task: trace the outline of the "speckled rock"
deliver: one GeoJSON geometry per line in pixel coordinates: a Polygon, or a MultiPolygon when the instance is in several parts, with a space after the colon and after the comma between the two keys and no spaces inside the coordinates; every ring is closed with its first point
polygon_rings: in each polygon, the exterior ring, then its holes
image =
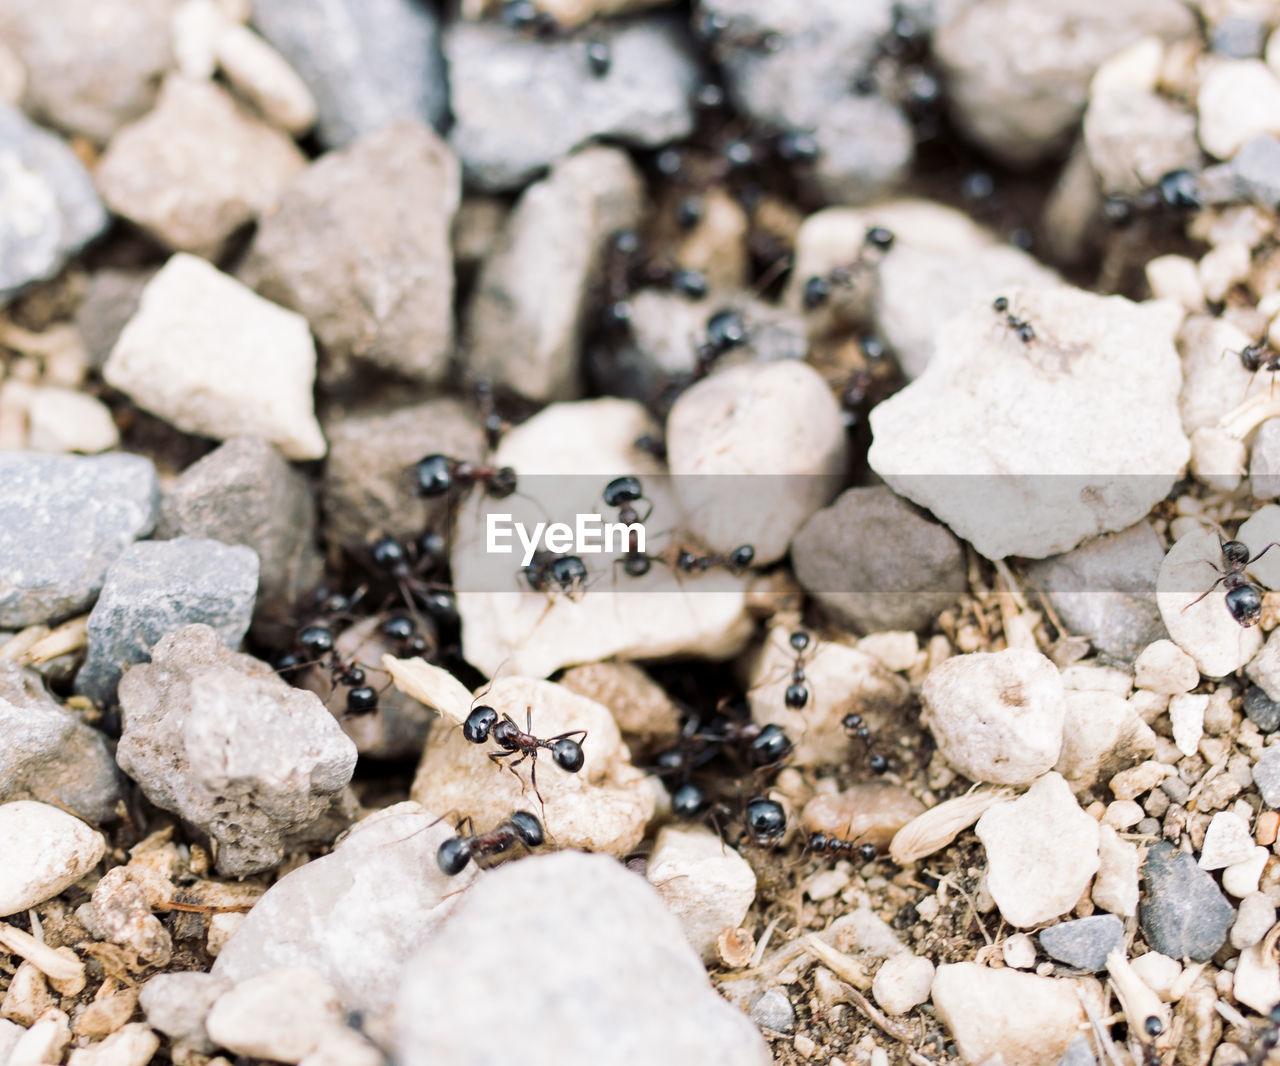
{"type": "Polygon", "coordinates": [[[154,273],[152,269],[121,269],[103,268],[95,271],[89,276],[83,298],[76,307],[74,324],[86,348],[92,366],[100,367],[105,363],[121,332],[137,309],[143,290],[154,273]]]}
{"type": "Polygon", "coordinates": [[[89,872],[101,859],[105,850],[105,838],[76,817],[50,805],[27,800],[0,804],[0,849],[7,858],[0,875],[0,917],[20,913],[55,896],[89,872]]]}
{"type": "Polygon", "coordinates": [[[1077,970],[1099,971],[1105,968],[1107,955],[1122,944],[1124,933],[1124,922],[1113,914],[1092,916],[1051,926],[1041,931],[1038,936],[1041,946],[1049,956],[1077,970]]]}
{"type": "Polygon", "coordinates": [[[127,866],[117,866],[107,871],[94,887],[90,902],[77,908],[77,917],[95,939],[115,943],[132,951],[148,964],[158,967],[167,966],[172,957],[173,945],[169,932],[151,911],[146,892],[142,885],[131,879],[127,866]]]}
{"type": "Polygon", "coordinates": [[[1164,841],[1149,846],[1142,870],[1146,891],[1140,913],[1141,929],[1148,944],[1152,949],[1174,958],[1188,957],[1197,961],[1208,960],[1222,946],[1235,919],[1235,913],[1210,875],[1198,867],[1193,856],[1177,850],[1164,841]]]}
{"type": "Polygon", "coordinates": [[[1136,845],[1121,838],[1113,827],[1104,824],[1100,828],[1099,845],[1100,865],[1092,891],[1092,898],[1097,907],[1126,918],[1136,915],[1139,893],[1139,853],[1136,845]]]}
{"type": "Polygon", "coordinates": [[[929,996],[935,972],[934,964],[927,958],[903,952],[887,958],[877,971],[872,984],[873,995],[878,1005],[892,1016],[904,1014],[925,1002],[929,996]]]}
{"type": "Polygon", "coordinates": [[[1117,773],[1152,757],[1156,742],[1155,733],[1137,714],[1127,700],[1115,694],[1101,691],[1076,691],[1066,693],[1062,749],[1054,768],[1065,777],[1074,791],[1078,792],[1110,780],[1117,773]]]}
{"type": "Polygon", "coordinates": [[[716,940],[723,930],[739,928],[756,896],[756,876],[750,865],[734,850],[726,847],[718,835],[700,827],[667,826],[660,830],[649,858],[646,877],[683,924],[688,941],[707,963],[716,961],[716,940]]]}
{"type": "Polygon", "coordinates": [[[148,980],[139,993],[139,1005],[145,1013],[147,1023],[179,1045],[207,1054],[212,1053],[214,1046],[208,1039],[204,1021],[214,1002],[233,986],[231,982],[200,971],[159,973],[148,980]]]}

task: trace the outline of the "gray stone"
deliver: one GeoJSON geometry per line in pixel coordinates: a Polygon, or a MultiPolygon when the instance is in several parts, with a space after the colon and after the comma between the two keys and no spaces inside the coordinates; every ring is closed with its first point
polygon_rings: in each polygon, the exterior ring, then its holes
{"type": "Polygon", "coordinates": [[[204,1054],[211,1054],[215,1049],[205,1030],[205,1020],[215,1001],[232,987],[232,982],[204,972],[191,971],[158,974],[147,981],[140,991],[139,1002],[149,1025],[169,1038],[176,1045],[204,1054]]]}
{"type": "MultiPolygon", "coordinates": [[[[1280,496],[1280,418],[1269,418],[1260,425],[1251,444],[1249,472],[1251,494],[1259,499],[1270,499],[1280,496]]],[[[1276,142],[1277,154],[1275,165],[1280,168],[1280,142],[1276,142]]],[[[1276,202],[1280,204],[1280,187],[1277,188],[1276,202]]]]}
{"type": "Polygon", "coordinates": [[[1042,930],[1038,934],[1041,947],[1049,956],[1078,970],[1099,971],[1104,969],[1108,953],[1123,942],[1124,921],[1114,915],[1097,915],[1061,923],[1042,930]]]}
{"type": "Polygon", "coordinates": [[[749,1019],[717,995],[676,919],[646,883],[608,857],[564,852],[507,864],[478,880],[463,896],[449,920],[403,968],[393,1025],[397,1061],[407,1066],[446,1062],[459,1066],[474,1066],[495,1061],[492,1003],[520,1002],[522,1012],[555,1038],[522,1041],[519,1056],[527,1066],[594,1066],[602,1062],[698,1066],[711,1061],[764,1066],[772,1061],[767,1045],[749,1019]],[[536,914],[523,928],[518,952],[494,914],[536,914]]]}
{"type": "Polygon", "coordinates": [[[1094,1045],[1090,1037],[1082,1034],[1072,1041],[1059,1061],[1059,1066],[1097,1066],[1097,1060],[1093,1049],[1094,1045]]]}
{"type": "Polygon", "coordinates": [[[577,398],[581,388],[578,360],[588,303],[611,233],[639,224],[644,196],[642,179],[623,151],[591,146],[557,163],[546,179],[529,187],[511,212],[496,247],[480,271],[467,316],[469,362],[473,372],[539,402],[577,398]]]}
{"type": "Polygon", "coordinates": [[[6,738],[0,752],[0,802],[28,799],[64,806],[94,824],[113,818],[120,794],[120,781],[113,756],[103,735],[82,722],[47,693],[39,675],[14,663],[0,661],[0,734],[6,738]]]}
{"type": "Polygon", "coordinates": [[[286,623],[299,596],[319,583],[324,565],[315,544],[316,510],[308,480],[286,462],[272,445],[257,437],[233,438],[188,468],[169,486],[162,499],[155,534],[156,540],[180,537],[205,538],[228,545],[246,545],[257,554],[259,562],[258,588],[253,617],[259,622],[286,623]]]}
{"type": "Polygon", "coordinates": [[[492,21],[457,20],[447,29],[444,46],[450,69],[452,106],[456,121],[449,139],[462,160],[467,185],[486,191],[503,191],[518,188],[592,137],[606,137],[632,147],[651,148],[688,136],[695,124],[689,100],[701,77],[700,67],[682,27],[675,18],[658,17],[617,23],[600,30],[613,55],[610,70],[603,78],[592,75],[579,41],[541,41],[492,21]]]}
{"type": "Polygon", "coordinates": [[[400,538],[414,537],[445,519],[446,503],[416,498],[410,488],[409,467],[427,454],[438,453],[476,462],[484,456],[484,436],[475,416],[458,401],[445,398],[386,411],[348,413],[325,425],[331,449],[322,480],[324,534],[327,542],[355,553],[363,551],[372,535],[383,532],[400,538]]]}
{"type": "Polygon", "coordinates": [[[107,228],[107,215],[89,175],[73,152],[56,136],[28,121],[20,111],[0,103],[0,306],[28,284],[54,277],[72,255],[107,228]]]}
{"type": "Polygon", "coordinates": [[[1250,685],[1243,698],[1243,709],[1246,715],[1258,728],[1261,733],[1271,733],[1280,727],[1280,703],[1271,699],[1263,689],[1256,685],[1250,685]]]}
{"type": "Polygon", "coordinates": [[[331,839],[349,819],[344,790],[355,768],[356,749],[315,695],[292,687],[259,660],[229,650],[214,629],[197,623],[172,632],[152,648],[152,661],[127,670],[118,688],[124,729],[117,750],[117,762],[153,803],[197,826],[215,840],[218,872],[225,876],[242,876],[274,867],[290,846],[331,839]]]}
{"type": "Polygon", "coordinates": [[[928,518],[885,486],[845,490],[830,506],[814,514],[795,535],[790,550],[793,569],[802,586],[845,625],[866,634],[886,630],[919,630],[931,624],[939,612],[955,603],[967,588],[967,570],[963,547],[949,530],[928,518]]]}
{"type": "Polygon", "coordinates": [[[1126,661],[1132,661],[1150,644],[1167,636],[1155,598],[1156,581],[1165,551],[1156,531],[1145,521],[1120,532],[1094,539],[1071,551],[1033,564],[1026,570],[1029,583],[1046,596],[1070,633],[1087,637],[1097,650],[1126,661]]]}
{"type": "Polygon", "coordinates": [[[318,111],[317,131],[322,142],[331,148],[345,145],[399,119],[415,119],[443,127],[448,109],[448,89],[435,11],[430,5],[408,0],[330,0],[321,4],[310,0],[253,0],[253,21],[258,30],[286,58],[314,95],[318,111]]]}
{"type": "Polygon", "coordinates": [[[764,993],[751,1007],[750,1016],[760,1027],[777,1032],[790,1032],[795,1026],[795,1011],[790,999],[783,989],[775,987],[764,993]]]}
{"type": "Polygon", "coordinates": [[[170,17],[174,0],[7,0],[0,8],[0,38],[15,52],[28,73],[23,108],[37,120],[104,144],[122,124],[150,110],[162,75],[171,66],[170,17]]]}
{"type": "Polygon", "coordinates": [[[320,345],[319,379],[323,388],[337,389],[349,384],[359,369],[367,367],[426,382],[438,381],[445,373],[453,341],[453,271],[449,229],[459,201],[460,170],[452,152],[426,124],[404,120],[361,138],[346,149],[325,154],[287,185],[279,200],[262,215],[239,278],[269,299],[304,315],[320,345]]]}
{"type": "Polygon", "coordinates": [[[154,274],[152,269],[132,270],[105,268],[91,272],[89,276],[85,293],[75,312],[75,323],[92,365],[99,368],[104,364],[125,326],[138,308],[143,291],[154,274]]]}
{"type": "Polygon", "coordinates": [[[1280,747],[1267,747],[1256,761],[1252,769],[1252,776],[1265,803],[1271,808],[1280,808],[1280,747]]]}
{"type": "Polygon", "coordinates": [[[1141,872],[1146,882],[1146,892],[1140,908],[1140,921],[1143,935],[1151,949],[1174,958],[1188,957],[1196,961],[1208,960],[1224,944],[1235,917],[1235,912],[1211,876],[1199,868],[1194,857],[1162,841],[1150,846],[1141,872]]]}
{"type": "Polygon", "coordinates": [[[93,699],[100,706],[112,704],[124,665],[146,662],[153,646],[165,635],[194,622],[211,626],[226,645],[237,648],[248,629],[258,583],[258,555],[245,546],[230,546],[211,540],[182,537],[173,540],[140,542],[130,546],[109,566],[99,599],[90,614],[87,629],[88,653],[75,681],[76,691],[93,699]]]}
{"type": "Polygon", "coordinates": [[[1265,209],[1274,210],[1280,202],[1280,139],[1270,133],[1249,139],[1241,146],[1227,166],[1232,169],[1239,194],[1265,209]]]}
{"type": "Polygon", "coordinates": [[[1267,21],[1247,13],[1224,15],[1213,22],[1209,36],[1210,47],[1214,53],[1232,58],[1261,58],[1267,35],[1268,28],[1267,21]]]}
{"type": "Polygon", "coordinates": [[[155,468],[149,459],[120,453],[94,457],[45,455],[27,452],[0,453],[0,627],[19,628],[36,623],[55,622],[88,608],[100,589],[108,567],[129,544],[153,529],[159,496],[155,468]]]}

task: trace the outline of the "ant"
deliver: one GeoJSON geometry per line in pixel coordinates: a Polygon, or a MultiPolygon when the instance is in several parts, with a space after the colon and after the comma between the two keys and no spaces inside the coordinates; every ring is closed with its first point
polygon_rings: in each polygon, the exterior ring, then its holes
{"type": "Polygon", "coordinates": [[[757,767],[773,766],[783,761],[792,750],[792,742],[781,727],[775,724],[760,725],[752,721],[742,721],[722,715],[709,725],[710,733],[694,733],[692,738],[712,743],[748,745],[749,761],[757,767]]]}
{"type": "Polygon", "coordinates": [[[1271,542],[1251,557],[1248,545],[1240,541],[1226,541],[1219,533],[1219,540],[1225,568],[1217,568],[1220,576],[1205,592],[1184,607],[1183,612],[1202,601],[1220,585],[1226,588],[1225,603],[1234,620],[1243,628],[1250,628],[1260,621],[1262,609],[1262,587],[1249,580],[1245,573],[1246,569],[1273,547],[1280,546],[1277,542],[1271,542]]]}
{"type": "Polygon", "coordinates": [[[500,717],[493,707],[482,705],[471,711],[463,723],[463,737],[471,743],[482,744],[491,737],[502,750],[488,752],[489,759],[499,765],[504,765],[518,778],[515,767],[527,759],[531,762],[530,783],[544,810],[546,805],[536,785],[536,765],[539,749],[551,750],[553,760],[563,771],[576,774],[584,764],[585,757],[581,745],[588,735],[586,730],[573,730],[548,738],[540,738],[532,733],[532,708],[528,707],[526,726],[523,732],[508,713],[500,717]],[[513,755],[519,755],[513,762],[504,764],[500,760],[513,755]]]}
{"type": "MultiPolygon", "coordinates": [[[[326,621],[316,621],[301,628],[295,639],[297,651],[287,653],[276,660],[276,671],[283,675],[292,675],[305,667],[327,661],[334,685],[348,686],[345,709],[348,716],[361,716],[375,713],[378,708],[378,691],[367,683],[365,668],[353,661],[344,660],[337,651],[332,630],[326,621]]],[[[348,602],[346,596],[326,597],[325,603],[348,602]]]]}
{"type": "Polygon", "coordinates": [[[745,544],[736,548],[727,555],[720,553],[710,553],[699,555],[681,546],[672,546],[656,556],[658,560],[682,573],[691,574],[703,573],[713,568],[723,568],[736,576],[746,571],[754,561],[755,551],[753,545],[745,544]]]}
{"type": "Polygon", "coordinates": [[[447,496],[456,489],[464,491],[476,485],[482,485],[486,494],[493,499],[503,499],[513,494],[517,488],[517,475],[512,467],[498,467],[461,460],[440,454],[431,454],[417,461],[411,469],[415,494],[421,498],[439,498],[447,496]]]}
{"type": "MultiPolygon", "coordinates": [[[[442,842],[437,852],[437,862],[444,875],[452,877],[461,872],[472,859],[491,858],[507,852],[520,841],[530,850],[543,844],[545,838],[542,825],[532,813],[520,809],[491,831],[480,834],[457,835],[442,842]]],[[[463,823],[474,828],[469,816],[457,827],[460,834],[463,823]]]]}
{"type": "Polygon", "coordinates": [[[887,758],[876,750],[870,729],[865,723],[861,715],[857,713],[848,713],[842,720],[842,725],[851,738],[855,738],[865,743],[868,756],[868,764],[873,773],[880,774],[887,772],[889,765],[887,758]]]}
{"type": "Polygon", "coordinates": [[[781,804],[775,801],[757,796],[746,805],[746,825],[747,833],[756,844],[763,847],[776,847],[785,835],[787,827],[786,813],[781,804]]]}
{"type": "Polygon", "coordinates": [[[1151,215],[1164,210],[1175,216],[1182,216],[1200,209],[1203,205],[1199,176],[1190,170],[1183,168],[1166,172],[1154,184],[1132,195],[1114,194],[1104,199],[1103,210],[1104,218],[1109,225],[1116,228],[1127,226],[1139,215],[1151,215]]]}
{"type": "Polygon", "coordinates": [[[1273,372],[1280,371],[1280,355],[1264,340],[1245,345],[1238,353],[1245,369],[1252,373],[1262,370],[1273,372]]]}
{"type": "Polygon", "coordinates": [[[815,310],[828,302],[836,285],[846,288],[852,287],[859,275],[877,265],[882,257],[891,250],[896,239],[895,234],[886,227],[877,225],[867,228],[863,242],[855,258],[851,263],[834,267],[824,275],[813,275],[805,281],[802,292],[802,305],[807,310],[815,310]]]}
{"type": "Polygon", "coordinates": [[[585,592],[588,572],[582,558],[572,555],[560,555],[539,549],[534,554],[532,561],[520,571],[532,591],[547,593],[557,589],[572,601],[577,602],[585,592]]]}
{"type": "Polygon", "coordinates": [[[701,300],[710,291],[707,276],[701,271],[669,266],[644,260],[641,255],[641,241],[635,230],[623,229],[615,232],[610,238],[604,269],[604,324],[606,328],[621,329],[629,325],[631,318],[630,296],[634,291],[647,286],[663,286],[690,300],[701,300]]]}
{"type": "MultiPolygon", "coordinates": [[[[504,25],[518,31],[529,31],[542,40],[569,37],[573,32],[562,25],[550,14],[539,10],[533,0],[508,0],[503,6],[499,16],[504,25]]],[[[609,42],[592,30],[586,44],[586,54],[588,70],[597,79],[607,76],[612,66],[612,51],[609,42]]]]}
{"type": "Polygon", "coordinates": [[[795,654],[795,661],[792,669],[791,682],[785,690],[784,701],[787,708],[794,710],[801,710],[808,704],[810,693],[804,667],[805,654],[810,644],[810,635],[801,629],[790,634],[789,643],[795,654]]]}
{"type": "MultiPolygon", "coordinates": [[[[623,476],[614,479],[604,488],[603,497],[606,506],[618,508],[618,521],[627,527],[642,526],[652,512],[653,505],[644,495],[640,480],[633,476],[623,476]],[[650,504],[642,517],[634,505],[642,500],[650,504]]],[[[644,576],[651,568],[651,561],[640,548],[640,530],[629,527],[626,552],[620,560],[626,573],[633,577],[644,576]]]]}
{"type": "Polygon", "coordinates": [[[663,463],[667,461],[668,456],[665,440],[659,435],[647,433],[637,438],[633,443],[633,447],[638,451],[647,454],[663,463]]]}
{"type": "Polygon", "coordinates": [[[810,835],[808,842],[808,847],[815,852],[828,855],[856,855],[864,862],[870,862],[874,860],[878,853],[875,845],[865,842],[846,841],[820,832],[815,832],[810,835]]]}
{"type": "Polygon", "coordinates": [[[1024,344],[1028,344],[1035,339],[1036,335],[1033,327],[1026,319],[1019,316],[1010,311],[1008,298],[1003,296],[997,296],[993,302],[993,310],[998,314],[1004,315],[1008,326],[1024,344]]]}
{"type": "Polygon", "coordinates": [[[439,565],[439,557],[435,553],[437,547],[443,552],[443,538],[429,533],[420,538],[411,550],[391,535],[385,534],[376,537],[369,546],[370,561],[376,569],[396,582],[408,606],[418,603],[441,629],[451,632],[461,624],[455,597],[452,590],[435,585],[424,577],[420,571],[439,565]]]}

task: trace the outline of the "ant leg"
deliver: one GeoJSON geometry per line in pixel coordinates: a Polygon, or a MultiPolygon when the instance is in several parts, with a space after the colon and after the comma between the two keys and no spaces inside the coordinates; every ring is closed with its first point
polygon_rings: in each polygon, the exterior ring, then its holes
{"type": "Polygon", "coordinates": [[[1227,575],[1223,575],[1216,580],[1205,592],[1182,608],[1183,612],[1202,601],[1208,596],[1220,585],[1225,581],[1227,575]]]}
{"type": "Polygon", "coordinates": [[[1260,559],[1263,555],[1273,547],[1280,547],[1280,543],[1276,542],[1272,542],[1267,545],[1251,558],[1247,561],[1245,565],[1248,566],[1260,559]]]}
{"type": "Polygon", "coordinates": [[[581,740],[585,740],[588,734],[588,730],[574,730],[550,737],[545,739],[548,744],[564,739],[571,739],[575,737],[581,737],[581,740]]]}

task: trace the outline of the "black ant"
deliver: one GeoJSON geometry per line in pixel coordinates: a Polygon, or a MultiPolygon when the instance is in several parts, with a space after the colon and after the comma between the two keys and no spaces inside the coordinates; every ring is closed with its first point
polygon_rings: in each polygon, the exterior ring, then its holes
{"type": "Polygon", "coordinates": [[[695,349],[696,362],[694,380],[701,379],[709,373],[721,356],[745,343],[747,335],[747,326],[742,313],[736,309],[726,308],[713,313],[706,321],[704,338],[695,349]]]}
{"type": "Polygon", "coordinates": [[[862,716],[856,712],[845,715],[842,721],[842,725],[851,738],[855,738],[865,744],[868,755],[868,765],[873,773],[880,774],[887,772],[889,765],[887,758],[876,749],[870,728],[866,724],[862,716]]]}
{"type": "Polygon", "coordinates": [[[780,803],[760,796],[749,801],[746,810],[746,827],[748,835],[758,845],[764,847],[773,847],[780,843],[786,832],[787,824],[785,810],[780,803]]]}
{"type": "Polygon", "coordinates": [[[993,310],[997,313],[1005,316],[1006,324],[1018,337],[1024,343],[1029,343],[1034,340],[1036,336],[1034,328],[1026,319],[1019,316],[1010,311],[1008,298],[1003,296],[997,296],[993,302],[993,310]]]}
{"type": "Polygon", "coordinates": [[[834,267],[824,275],[813,275],[805,281],[802,291],[802,304],[806,310],[815,310],[828,302],[836,285],[846,288],[852,287],[859,276],[876,265],[892,248],[896,238],[893,232],[883,226],[875,225],[866,230],[863,242],[855,259],[850,263],[834,267]]]}
{"type": "Polygon", "coordinates": [[[464,491],[476,485],[482,485],[486,494],[493,499],[503,499],[513,494],[517,488],[517,475],[512,467],[498,467],[461,460],[440,454],[431,454],[417,461],[411,469],[415,494],[421,498],[442,498],[457,490],[464,491]]]}
{"type": "Polygon", "coordinates": [[[1277,542],[1271,542],[1251,557],[1248,545],[1240,541],[1225,541],[1220,534],[1219,539],[1224,565],[1217,580],[1203,593],[1184,607],[1184,611],[1202,601],[1221,584],[1226,588],[1225,603],[1231,615],[1242,628],[1249,628],[1261,621],[1263,588],[1248,579],[1245,573],[1247,568],[1262,557],[1270,548],[1280,546],[1277,542]]]}
{"type": "Polygon", "coordinates": [[[328,624],[317,620],[300,629],[295,640],[297,651],[287,653],[276,660],[276,670],[283,676],[289,676],[308,666],[326,663],[334,684],[348,687],[345,709],[348,716],[361,716],[374,713],[378,708],[378,691],[367,682],[365,668],[353,661],[344,660],[337,651],[332,630],[328,624]]]}
{"type": "Polygon", "coordinates": [[[640,237],[632,230],[619,230],[611,236],[603,269],[604,283],[604,324],[606,328],[621,329],[628,326],[631,320],[630,296],[638,289],[649,286],[663,286],[690,300],[704,299],[710,288],[707,278],[703,271],[669,266],[643,260],[640,237]]]}
{"type": "Polygon", "coordinates": [[[1252,373],[1262,370],[1273,372],[1280,371],[1280,355],[1264,340],[1246,345],[1238,353],[1245,369],[1252,373]]]}
{"type": "Polygon", "coordinates": [[[533,591],[547,593],[557,589],[572,601],[578,601],[585,591],[588,574],[587,568],[580,557],[572,555],[560,555],[543,550],[535,551],[532,561],[519,572],[533,591]]]}
{"type": "Polygon", "coordinates": [[[394,581],[399,587],[407,606],[412,609],[415,602],[421,605],[428,615],[440,629],[451,633],[460,626],[456,598],[451,590],[434,583],[423,576],[422,571],[438,564],[438,557],[432,553],[437,537],[443,547],[443,539],[434,534],[427,534],[417,542],[411,550],[391,535],[386,534],[376,537],[370,544],[369,557],[374,568],[394,581]]]}
{"type": "MultiPolygon", "coordinates": [[[[530,849],[542,846],[545,838],[542,825],[532,813],[520,809],[488,833],[461,835],[462,824],[458,826],[459,834],[442,842],[437,852],[437,861],[440,869],[446,876],[454,876],[461,872],[472,859],[490,858],[503,854],[520,842],[530,849]]],[[[470,817],[462,822],[473,828],[470,817]]]]}
{"type": "Polygon", "coordinates": [[[750,567],[755,557],[755,548],[749,544],[743,544],[727,554],[719,553],[707,553],[699,554],[674,544],[654,557],[682,574],[700,574],[714,568],[724,569],[735,575],[740,575],[750,567]]]}
{"type": "Polygon", "coordinates": [[[1203,207],[1199,176],[1186,168],[1166,172],[1152,185],[1130,196],[1115,194],[1104,199],[1103,212],[1106,223],[1117,228],[1129,225],[1137,215],[1153,215],[1164,210],[1175,216],[1184,216],[1203,207]]]}
{"type": "Polygon", "coordinates": [[[810,644],[810,635],[801,629],[790,634],[789,643],[795,654],[795,660],[792,670],[791,681],[785,691],[784,700],[786,707],[793,710],[801,710],[808,704],[810,693],[804,667],[805,654],[810,644]]]}
{"type": "Polygon", "coordinates": [[[527,760],[531,761],[530,783],[541,805],[546,808],[536,784],[536,765],[539,749],[551,750],[553,760],[563,771],[576,774],[584,764],[585,757],[581,745],[588,735],[586,730],[572,730],[545,739],[532,734],[532,707],[528,708],[526,726],[523,731],[508,713],[500,717],[494,708],[482,705],[472,710],[463,723],[463,737],[471,743],[482,744],[491,737],[502,750],[489,752],[488,756],[495,764],[504,765],[518,778],[515,767],[527,760]],[[513,755],[519,756],[513,762],[504,764],[500,760],[513,755]]]}
{"type": "MultiPolygon", "coordinates": [[[[606,506],[618,508],[618,521],[627,526],[642,526],[652,512],[652,503],[644,496],[642,485],[638,478],[629,475],[613,479],[604,489],[603,498],[606,506]],[[642,517],[635,506],[642,499],[650,505],[642,517]]],[[[626,551],[620,560],[626,573],[633,577],[644,576],[651,568],[651,561],[640,547],[640,530],[629,529],[626,551]]]]}
{"type": "Polygon", "coordinates": [[[665,464],[668,458],[665,440],[659,435],[647,433],[637,438],[632,445],[637,451],[647,454],[665,464]]]}
{"type": "Polygon", "coordinates": [[[872,862],[876,857],[878,852],[874,844],[863,842],[847,841],[819,832],[814,832],[809,836],[808,847],[813,851],[821,854],[832,855],[856,855],[864,862],[872,862]]]}

